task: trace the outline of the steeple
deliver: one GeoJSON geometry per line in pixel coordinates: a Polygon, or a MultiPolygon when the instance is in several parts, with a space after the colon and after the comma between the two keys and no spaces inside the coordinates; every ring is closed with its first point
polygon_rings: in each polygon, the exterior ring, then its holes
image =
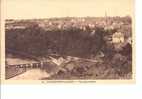
{"type": "Polygon", "coordinates": [[[107,24],[107,11],[105,11],[105,20],[107,24]]]}

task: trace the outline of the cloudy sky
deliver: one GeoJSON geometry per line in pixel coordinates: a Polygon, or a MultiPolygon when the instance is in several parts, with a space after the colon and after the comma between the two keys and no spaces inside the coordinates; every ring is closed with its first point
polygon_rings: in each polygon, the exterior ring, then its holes
{"type": "Polygon", "coordinates": [[[89,16],[104,16],[106,11],[108,16],[121,16],[132,15],[133,4],[133,0],[4,0],[4,8],[5,16],[7,19],[11,18],[9,19],[17,18],[22,19],[41,18],[57,17],[76,16],[80,17],[89,16]]]}

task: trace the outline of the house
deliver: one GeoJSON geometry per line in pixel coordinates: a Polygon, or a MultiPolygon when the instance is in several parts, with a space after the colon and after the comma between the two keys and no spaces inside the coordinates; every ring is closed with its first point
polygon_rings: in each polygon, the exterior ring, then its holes
{"type": "Polygon", "coordinates": [[[123,43],[124,41],[124,34],[120,32],[115,32],[112,36],[112,43],[123,43]]]}

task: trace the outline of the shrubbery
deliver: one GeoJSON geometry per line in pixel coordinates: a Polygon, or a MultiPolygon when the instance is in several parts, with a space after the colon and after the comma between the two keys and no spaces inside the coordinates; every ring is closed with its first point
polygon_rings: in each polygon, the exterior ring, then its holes
{"type": "Polygon", "coordinates": [[[91,35],[90,32],[91,32],[89,29],[85,31],[82,30],[77,28],[64,29],[58,29],[50,31],[51,30],[46,31],[38,26],[39,25],[33,25],[35,26],[31,26],[25,29],[16,29],[6,30],[6,49],[10,49],[11,50],[20,52],[25,53],[30,55],[39,56],[44,56],[46,55],[55,53],[61,55],[66,55],[82,57],[87,57],[93,54],[95,55],[101,48],[104,43],[103,36],[104,31],[100,28],[96,28],[95,31],[96,31],[94,35],[91,35]]]}

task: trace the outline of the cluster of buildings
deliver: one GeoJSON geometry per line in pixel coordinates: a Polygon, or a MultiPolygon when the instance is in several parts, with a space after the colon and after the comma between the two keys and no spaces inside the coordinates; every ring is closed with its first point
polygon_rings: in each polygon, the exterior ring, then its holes
{"type": "Polygon", "coordinates": [[[91,35],[95,34],[95,27],[101,27],[105,29],[103,30],[111,30],[115,29],[117,30],[116,33],[113,33],[112,38],[112,42],[115,43],[121,43],[125,41],[125,36],[126,37],[127,37],[126,39],[131,39],[130,37],[132,33],[131,32],[132,26],[131,28],[131,23],[127,21],[122,17],[89,17],[76,17],[78,18],[70,17],[66,17],[64,18],[60,18],[42,19],[24,20],[6,20],[5,28],[8,29],[24,29],[31,26],[35,25],[35,24],[47,31],[50,30],[50,31],[55,30],[67,30],[72,28],[76,28],[81,30],[84,31],[89,30],[91,31],[91,35]]]}

